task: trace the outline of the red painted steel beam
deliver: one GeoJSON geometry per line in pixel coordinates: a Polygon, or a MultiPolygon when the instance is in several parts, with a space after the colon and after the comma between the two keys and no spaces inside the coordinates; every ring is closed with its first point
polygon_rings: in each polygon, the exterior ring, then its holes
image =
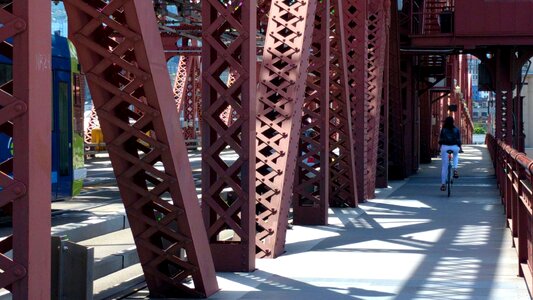
{"type": "Polygon", "coordinates": [[[213,263],[183,137],[179,125],[161,41],[151,1],[140,0],[88,1],[64,0],[65,6],[69,19],[69,35],[76,47],[82,69],[87,75],[89,86],[100,121],[112,164],[134,238],[146,281],[152,297],[206,297],[218,291],[213,263]],[[121,74],[130,74],[126,78],[121,74]]]}
{"type": "Polygon", "coordinates": [[[99,121],[97,115],[94,105],[92,105],[91,111],[87,128],[86,127],[84,138],[85,143],[92,143],[92,133],[93,129],[101,127],[100,126],[99,121]]]}
{"type": "Polygon", "coordinates": [[[50,1],[20,0],[0,7],[0,35],[7,49],[6,53],[13,62],[12,80],[2,86],[0,93],[0,131],[11,138],[16,152],[13,157],[5,161],[0,161],[0,207],[4,213],[12,213],[12,233],[0,242],[1,253],[0,258],[0,287],[7,289],[12,293],[12,299],[50,299],[50,268],[51,248],[50,244],[51,224],[50,216],[51,206],[50,174],[51,164],[51,149],[50,145],[51,133],[51,85],[42,83],[51,82],[50,1]],[[8,257],[7,252],[12,250],[12,256],[8,257]]]}
{"type": "Polygon", "coordinates": [[[382,170],[386,169],[385,162],[385,153],[378,148],[381,144],[382,150],[386,145],[384,131],[387,115],[380,112],[386,108],[386,103],[383,102],[383,85],[387,39],[388,15],[390,11],[390,0],[368,0],[367,21],[368,46],[367,77],[367,108],[365,111],[365,122],[367,122],[367,140],[365,174],[365,178],[367,178],[365,190],[367,200],[375,197],[376,180],[378,167],[382,170]],[[378,153],[381,154],[381,166],[378,165],[378,153]],[[380,132],[384,133],[383,134],[380,141],[380,132]]]}
{"type": "Polygon", "coordinates": [[[328,224],[329,176],[329,82],[330,72],[329,68],[330,54],[330,0],[324,0],[317,3],[316,13],[314,19],[313,35],[311,46],[305,98],[303,108],[299,146],[292,200],[294,224],[303,225],[324,225],[328,224]]]}
{"type": "Polygon", "coordinates": [[[177,70],[173,86],[173,90],[174,98],[178,114],[182,113],[184,104],[186,101],[186,92],[187,88],[188,80],[191,76],[191,67],[193,59],[189,57],[185,56],[181,56],[179,59],[177,70]]]}
{"type": "Polygon", "coordinates": [[[275,257],[281,255],[284,250],[287,222],[294,181],[294,173],[298,151],[298,140],[300,132],[305,88],[316,5],[316,0],[305,1],[301,0],[290,1],[274,0],[271,5],[262,63],[259,76],[257,120],[256,124],[257,136],[257,172],[256,193],[257,233],[256,237],[257,257],[275,257]]]}
{"type": "Polygon", "coordinates": [[[254,1],[229,2],[221,2],[217,0],[202,1],[203,35],[202,70],[202,109],[203,113],[202,136],[202,205],[204,219],[216,269],[220,271],[253,271],[255,267],[255,123],[256,97],[256,7],[254,1]],[[231,126],[227,126],[228,120],[223,119],[222,113],[230,108],[236,111],[238,116],[231,126]],[[221,34],[225,32],[236,32],[239,36],[229,44],[222,43],[221,34]],[[229,149],[236,152],[237,158],[233,163],[224,162],[221,155],[229,149]],[[227,73],[229,77],[229,81],[222,81],[221,77],[227,73]],[[231,240],[224,234],[229,232],[231,240]]]}
{"type": "Polygon", "coordinates": [[[389,124],[388,128],[389,132],[388,177],[391,179],[404,179],[405,162],[403,149],[404,147],[403,104],[401,92],[400,51],[400,22],[396,2],[392,0],[391,5],[391,24],[389,34],[389,62],[388,66],[389,76],[388,84],[389,92],[389,124]]]}
{"type": "Polygon", "coordinates": [[[344,4],[342,0],[333,0],[331,4],[332,8],[331,33],[330,85],[329,148],[330,167],[329,194],[329,204],[333,207],[356,207],[358,202],[358,198],[355,168],[354,139],[351,110],[351,104],[349,99],[348,84],[348,73],[346,55],[345,38],[343,27],[344,22],[344,4]]]}
{"type": "Polygon", "coordinates": [[[346,64],[348,72],[348,78],[349,96],[351,108],[354,143],[357,189],[357,198],[359,202],[364,202],[368,197],[368,186],[369,177],[366,170],[368,140],[366,116],[367,104],[368,104],[366,91],[368,90],[367,71],[368,39],[366,22],[367,18],[367,0],[342,0],[343,8],[344,26],[346,53],[346,64]]]}
{"type": "Polygon", "coordinates": [[[389,123],[390,115],[389,111],[390,103],[389,105],[390,95],[389,91],[390,71],[390,42],[391,20],[391,10],[396,9],[396,4],[392,5],[389,0],[385,4],[385,19],[386,23],[385,34],[385,40],[384,63],[383,81],[382,96],[382,106],[380,110],[380,120],[378,149],[376,175],[376,188],[388,188],[388,183],[389,141],[389,123]]]}
{"type": "Polygon", "coordinates": [[[183,116],[184,122],[183,131],[185,140],[191,140],[196,139],[196,119],[198,111],[198,106],[196,102],[198,99],[196,84],[197,79],[195,75],[199,67],[198,65],[198,61],[196,57],[188,58],[188,64],[189,71],[186,77],[183,98],[183,116]]]}

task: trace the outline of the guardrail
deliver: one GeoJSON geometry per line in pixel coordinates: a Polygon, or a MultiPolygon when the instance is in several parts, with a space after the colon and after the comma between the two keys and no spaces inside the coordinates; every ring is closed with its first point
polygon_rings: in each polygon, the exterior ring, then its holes
{"type": "Polygon", "coordinates": [[[486,142],[494,166],[500,192],[502,203],[504,205],[507,222],[513,237],[513,246],[516,248],[518,256],[518,275],[524,277],[528,286],[530,293],[533,293],[533,160],[524,153],[518,151],[501,141],[497,141],[492,135],[486,135],[486,142]]]}

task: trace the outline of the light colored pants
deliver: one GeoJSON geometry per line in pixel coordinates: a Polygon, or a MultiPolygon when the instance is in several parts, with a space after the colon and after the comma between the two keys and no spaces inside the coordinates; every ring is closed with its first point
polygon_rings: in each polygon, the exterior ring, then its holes
{"type": "Polygon", "coordinates": [[[458,158],[459,149],[460,149],[458,145],[441,145],[441,150],[440,148],[441,153],[442,163],[441,178],[441,182],[442,184],[446,184],[447,175],[448,163],[448,155],[447,150],[452,150],[453,152],[453,170],[457,169],[458,163],[458,158]]]}

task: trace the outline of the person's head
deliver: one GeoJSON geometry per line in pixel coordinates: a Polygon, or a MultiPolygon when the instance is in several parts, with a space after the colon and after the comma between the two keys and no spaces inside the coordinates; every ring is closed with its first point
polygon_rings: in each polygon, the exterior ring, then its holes
{"type": "Polygon", "coordinates": [[[443,127],[448,128],[453,128],[454,126],[454,121],[453,117],[449,116],[444,120],[444,122],[443,127]]]}

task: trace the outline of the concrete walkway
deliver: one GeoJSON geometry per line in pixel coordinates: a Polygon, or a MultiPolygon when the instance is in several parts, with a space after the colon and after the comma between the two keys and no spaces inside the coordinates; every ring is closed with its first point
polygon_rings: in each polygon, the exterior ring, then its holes
{"type": "MultiPolygon", "coordinates": [[[[329,226],[306,227],[296,226],[288,232],[286,253],[278,259],[257,261],[257,270],[252,273],[218,273],[220,291],[209,299],[436,299],[530,299],[524,279],[516,276],[518,272],[515,248],[511,247],[510,233],[506,226],[491,163],[485,145],[467,146],[460,162],[460,178],[455,182],[451,199],[439,190],[440,160],[434,160],[432,164],[423,166],[418,174],[404,181],[391,183],[391,188],[380,190],[376,199],[362,205],[355,209],[331,209],[329,226]]],[[[148,290],[142,290],[126,299],[142,299],[148,297],[148,290]]]]}

